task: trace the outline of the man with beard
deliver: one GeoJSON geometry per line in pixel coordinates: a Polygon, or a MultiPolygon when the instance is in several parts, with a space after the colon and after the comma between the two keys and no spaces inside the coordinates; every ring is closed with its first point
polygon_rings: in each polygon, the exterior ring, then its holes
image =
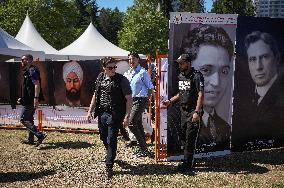
{"type": "Polygon", "coordinates": [[[66,90],[66,94],[67,104],[70,106],[80,106],[80,100],[81,86],[83,79],[83,71],[81,67],[78,62],[74,61],[72,61],[65,64],[64,63],[63,70],[63,78],[65,82],[66,90]]]}
{"type": "Polygon", "coordinates": [[[42,94],[41,87],[41,83],[40,72],[38,68],[34,65],[32,64],[33,62],[33,56],[29,54],[27,54],[21,57],[21,65],[23,76],[23,82],[21,86],[21,96],[18,100],[17,103],[22,105],[23,106],[20,117],[20,122],[27,128],[29,132],[28,139],[22,141],[23,144],[34,145],[34,136],[36,136],[38,140],[35,146],[39,146],[43,141],[46,138],[47,134],[39,131],[37,127],[35,126],[34,121],[34,114],[37,107],[38,109],[39,102],[44,99],[42,94]]]}
{"type": "Polygon", "coordinates": [[[203,103],[204,93],[204,79],[201,73],[195,70],[192,66],[193,57],[188,54],[183,54],[175,61],[178,63],[180,71],[178,86],[179,86],[179,92],[168,100],[162,102],[165,106],[169,106],[173,102],[180,101],[181,119],[182,132],[180,136],[181,136],[184,143],[184,161],[178,166],[178,170],[181,172],[191,171],[193,167],[194,163],[194,155],[196,147],[196,143],[198,138],[200,127],[200,121],[202,117],[203,111],[202,107],[203,103]]]}
{"type": "Polygon", "coordinates": [[[247,54],[247,58],[250,75],[254,83],[254,90],[251,97],[249,103],[244,111],[248,115],[242,115],[249,117],[245,124],[240,124],[243,128],[241,135],[244,137],[239,140],[245,141],[248,143],[247,148],[250,144],[257,145],[264,148],[266,144],[276,146],[283,146],[284,140],[283,115],[284,117],[284,77],[280,67],[280,58],[281,56],[276,42],[272,35],[268,33],[258,31],[254,31],[246,36],[245,41],[244,41],[247,54]],[[262,143],[262,145],[258,145],[258,143],[262,143]]]}

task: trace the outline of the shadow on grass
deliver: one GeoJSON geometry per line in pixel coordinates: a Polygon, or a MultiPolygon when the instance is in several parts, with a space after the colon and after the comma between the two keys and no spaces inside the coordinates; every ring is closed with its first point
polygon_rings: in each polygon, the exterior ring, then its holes
{"type": "MultiPolygon", "coordinates": [[[[197,159],[195,167],[193,172],[184,174],[190,175],[194,175],[198,172],[225,172],[233,174],[263,174],[269,172],[269,169],[260,164],[280,165],[284,165],[284,148],[279,148],[275,149],[259,151],[241,152],[233,153],[229,155],[221,157],[209,158],[197,159]]],[[[124,161],[117,160],[116,163],[124,170],[116,172],[118,174],[127,174],[143,176],[144,175],[161,175],[178,174],[176,165],[166,165],[161,162],[157,164],[140,164],[133,166],[124,161]]]]}
{"type": "Polygon", "coordinates": [[[280,165],[284,165],[284,148],[275,148],[277,149],[264,150],[260,151],[238,152],[233,153],[227,156],[215,158],[202,159],[198,159],[196,167],[198,171],[206,171],[223,172],[227,172],[235,174],[250,174],[248,173],[261,174],[266,173],[270,170],[267,168],[262,166],[261,164],[280,165]],[[198,163],[201,162],[201,164],[198,163]]]}
{"type": "Polygon", "coordinates": [[[42,177],[52,175],[56,173],[54,171],[46,170],[48,171],[34,172],[13,172],[1,173],[0,171],[0,183],[6,183],[18,181],[25,181],[37,179],[42,178],[42,177]]]}
{"type": "MultiPolygon", "coordinates": [[[[117,160],[116,163],[124,170],[122,171],[117,171],[116,174],[127,174],[143,176],[146,175],[154,175],[152,174],[159,175],[167,175],[180,173],[177,170],[175,165],[166,165],[161,163],[155,164],[139,164],[135,166],[133,166],[124,161],[117,160]]],[[[185,173],[189,175],[194,175],[194,172],[190,173],[185,173]]]]}
{"type": "Polygon", "coordinates": [[[87,142],[73,142],[69,141],[67,142],[49,142],[42,144],[40,148],[38,149],[42,150],[55,149],[59,148],[66,149],[77,149],[88,148],[94,146],[94,145],[87,142]]]}

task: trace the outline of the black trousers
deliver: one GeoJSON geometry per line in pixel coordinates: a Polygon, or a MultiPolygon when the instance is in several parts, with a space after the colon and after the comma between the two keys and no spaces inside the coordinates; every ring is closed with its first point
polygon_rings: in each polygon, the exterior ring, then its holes
{"type": "Polygon", "coordinates": [[[102,140],[106,150],[106,160],[105,162],[107,166],[112,168],[116,157],[117,147],[117,140],[119,129],[122,123],[122,119],[121,121],[116,120],[116,122],[112,117],[110,122],[110,116],[108,116],[112,113],[104,112],[99,112],[98,121],[99,119],[98,123],[100,135],[100,139],[102,140]]]}
{"type": "Polygon", "coordinates": [[[38,131],[37,127],[34,124],[34,118],[35,108],[32,106],[23,106],[20,117],[20,122],[26,127],[29,132],[28,140],[31,142],[34,142],[34,136],[36,136],[38,138],[42,137],[42,133],[38,131]]]}
{"type": "Polygon", "coordinates": [[[136,138],[140,147],[142,151],[145,151],[147,148],[146,140],[144,130],[142,123],[142,114],[148,104],[148,98],[144,97],[134,97],[133,100],[133,104],[130,115],[129,120],[129,128],[136,138]]]}
{"type": "Polygon", "coordinates": [[[182,141],[184,145],[184,162],[189,164],[191,168],[192,166],[193,168],[194,160],[194,155],[198,139],[198,137],[200,129],[200,121],[196,122],[192,122],[192,114],[195,112],[189,112],[181,110],[181,121],[182,131],[181,135],[182,141]]]}

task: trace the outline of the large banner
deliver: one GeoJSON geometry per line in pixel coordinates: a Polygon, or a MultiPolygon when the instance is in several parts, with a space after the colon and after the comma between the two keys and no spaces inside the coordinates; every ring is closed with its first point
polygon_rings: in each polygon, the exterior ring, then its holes
{"type": "Polygon", "coordinates": [[[236,58],[234,88],[234,101],[232,139],[232,150],[236,151],[251,150],[275,147],[284,146],[284,79],[283,72],[284,40],[284,19],[259,18],[251,17],[238,17],[238,24],[236,50],[237,54],[236,58]]]}
{"type": "Polygon", "coordinates": [[[9,104],[10,102],[10,62],[0,62],[0,103],[3,104],[9,104]]]}
{"type": "Polygon", "coordinates": [[[55,100],[55,105],[65,105],[73,107],[86,107],[90,105],[90,102],[93,95],[95,83],[96,79],[98,75],[102,70],[102,68],[99,60],[94,60],[90,61],[80,61],[58,62],[54,63],[54,84],[55,92],[54,90],[55,100]]]}
{"type": "MultiPolygon", "coordinates": [[[[204,114],[202,118],[200,134],[197,145],[196,157],[224,155],[230,153],[230,139],[231,127],[233,76],[235,34],[237,21],[237,15],[203,14],[179,13],[171,13],[170,30],[169,53],[169,98],[178,93],[178,75],[179,73],[178,66],[174,61],[183,53],[190,53],[194,56],[193,67],[198,70],[203,74],[205,83],[204,114]]],[[[181,134],[179,103],[176,103],[168,108],[168,134],[167,149],[169,158],[182,155],[181,134]]]]}

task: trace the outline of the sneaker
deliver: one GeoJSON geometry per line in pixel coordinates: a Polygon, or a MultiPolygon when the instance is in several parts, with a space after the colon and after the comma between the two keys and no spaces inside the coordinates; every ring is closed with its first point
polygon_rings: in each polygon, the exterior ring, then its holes
{"type": "Polygon", "coordinates": [[[182,162],[182,163],[178,165],[177,170],[182,173],[191,172],[192,172],[193,169],[192,169],[188,163],[182,162]]]}
{"type": "Polygon", "coordinates": [[[146,150],[144,151],[139,151],[136,155],[136,157],[140,158],[141,157],[146,157],[153,158],[154,157],[152,153],[150,151],[146,150]]]}
{"type": "Polygon", "coordinates": [[[137,141],[132,141],[128,142],[126,145],[125,143],[125,147],[129,148],[135,146],[137,146],[137,141]]]}
{"type": "Polygon", "coordinates": [[[31,145],[35,145],[34,141],[26,140],[22,140],[21,143],[24,144],[31,145]]]}
{"type": "Polygon", "coordinates": [[[47,136],[47,133],[42,133],[41,137],[39,138],[38,139],[37,144],[34,146],[38,147],[43,141],[47,136]]]}

